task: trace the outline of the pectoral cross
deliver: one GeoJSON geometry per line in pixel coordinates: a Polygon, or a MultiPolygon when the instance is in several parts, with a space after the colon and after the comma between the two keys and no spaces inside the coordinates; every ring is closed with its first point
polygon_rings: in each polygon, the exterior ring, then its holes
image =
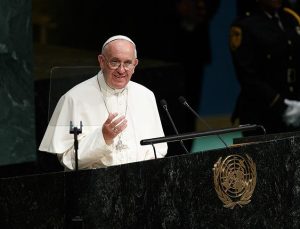
{"type": "Polygon", "coordinates": [[[121,138],[119,138],[117,143],[116,146],[116,150],[121,151],[128,148],[128,146],[122,143],[122,142],[121,138]]]}

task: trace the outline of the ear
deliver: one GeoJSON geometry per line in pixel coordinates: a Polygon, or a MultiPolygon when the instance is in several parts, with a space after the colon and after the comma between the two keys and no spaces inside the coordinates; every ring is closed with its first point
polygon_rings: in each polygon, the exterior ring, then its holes
{"type": "Polygon", "coordinates": [[[135,64],[135,68],[137,66],[139,62],[137,58],[135,60],[134,66],[135,64]]]}
{"type": "Polygon", "coordinates": [[[103,67],[105,63],[104,64],[104,59],[102,55],[100,53],[98,56],[98,62],[101,69],[103,69],[103,67]]]}
{"type": "Polygon", "coordinates": [[[133,74],[135,72],[135,68],[138,64],[138,62],[139,62],[137,58],[136,58],[134,62],[134,67],[132,71],[133,74]]]}

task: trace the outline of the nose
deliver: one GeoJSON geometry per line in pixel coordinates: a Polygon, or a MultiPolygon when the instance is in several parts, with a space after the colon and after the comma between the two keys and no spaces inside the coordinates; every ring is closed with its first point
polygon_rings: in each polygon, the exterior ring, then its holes
{"type": "Polygon", "coordinates": [[[120,64],[117,69],[117,71],[122,73],[126,71],[126,70],[123,63],[120,63],[120,64]]]}

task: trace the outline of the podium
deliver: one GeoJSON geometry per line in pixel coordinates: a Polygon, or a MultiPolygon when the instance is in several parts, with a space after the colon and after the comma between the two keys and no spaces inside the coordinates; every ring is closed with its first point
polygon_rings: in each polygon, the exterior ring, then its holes
{"type": "Polygon", "coordinates": [[[264,141],[242,143],[223,149],[212,150],[194,154],[174,156],[165,158],[115,166],[99,169],[50,173],[0,179],[0,222],[1,228],[134,228],[300,228],[300,138],[296,135],[291,135],[264,141]],[[226,207],[216,190],[214,169],[217,162],[233,155],[239,155],[252,160],[255,165],[256,177],[256,184],[247,204],[238,204],[232,208],[226,207]]]}

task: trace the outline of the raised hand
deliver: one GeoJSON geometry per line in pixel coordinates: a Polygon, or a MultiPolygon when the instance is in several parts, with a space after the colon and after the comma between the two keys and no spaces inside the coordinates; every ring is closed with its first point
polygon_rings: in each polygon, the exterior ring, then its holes
{"type": "Polygon", "coordinates": [[[127,118],[123,115],[117,118],[118,114],[119,113],[109,113],[109,115],[107,119],[103,125],[102,130],[103,136],[105,141],[107,145],[109,145],[113,143],[113,139],[124,130],[127,126],[127,120],[124,118],[127,118]]]}

